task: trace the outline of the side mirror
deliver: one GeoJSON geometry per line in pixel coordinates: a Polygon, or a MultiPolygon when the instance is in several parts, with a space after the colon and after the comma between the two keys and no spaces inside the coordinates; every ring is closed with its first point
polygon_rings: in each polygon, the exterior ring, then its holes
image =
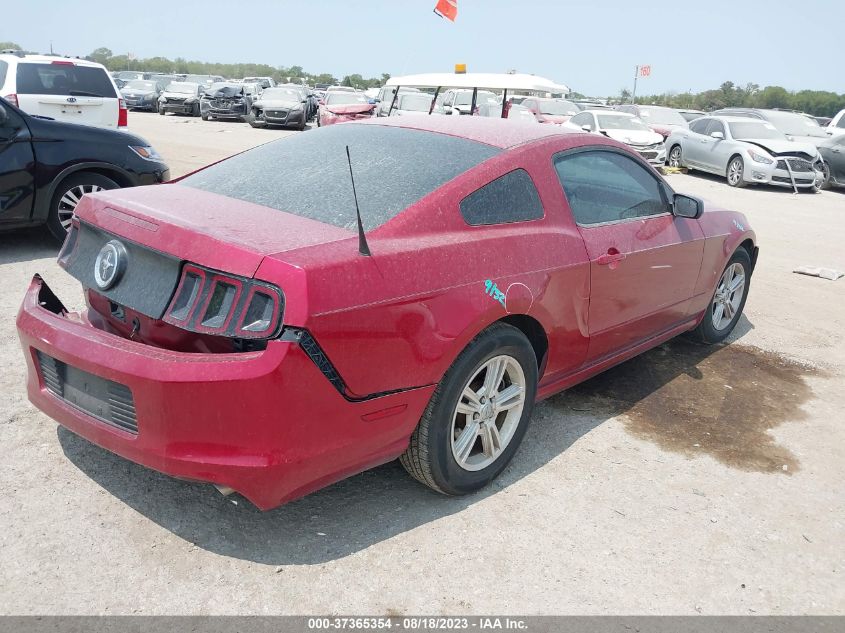
{"type": "Polygon", "coordinates": [[[702,200],[698,198],[681,194],[675,194],[673,198],[672,212],[674,216],[692,219],[696,219],[700,218],[703,212],[704,204],[702,200]]]}
{"type": "Polygon", "coordinates": [[[592,128],[590,125],[586,124],[585,124],[581,126],[581,130],[587,132],[592,132],[592,128]]]}
{"type": "Polygon", "coordinates": [[[710,136],[715,139],[722,140],[724,139],[724,132],[715,131],[711,132],[710,136]]]}

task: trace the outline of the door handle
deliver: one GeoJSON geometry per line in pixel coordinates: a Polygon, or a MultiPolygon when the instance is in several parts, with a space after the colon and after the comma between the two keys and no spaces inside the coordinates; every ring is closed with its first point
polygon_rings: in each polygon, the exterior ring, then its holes
{"type": "Polygon", "coordinates": [[[626,255],[618,251],[618,249],[611,247],[607,253],[598,257],[596,261],[597,265],[610,265],[613,269],[617,263],[625,259],[626,255]]]}

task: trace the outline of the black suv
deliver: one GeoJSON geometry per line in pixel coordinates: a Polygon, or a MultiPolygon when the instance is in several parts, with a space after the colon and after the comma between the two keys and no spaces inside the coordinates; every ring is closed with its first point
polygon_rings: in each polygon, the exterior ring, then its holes
{"type": "Polygon", "coordinates": [[[83,195],[101,190],[160,183],[169,180],[169,169],[162,159],[143,138],[121,131],[63,122],[29,115],[0,98],[0,230],[43,224],[60,240],[64,239],[77,203],[83,195]]]}

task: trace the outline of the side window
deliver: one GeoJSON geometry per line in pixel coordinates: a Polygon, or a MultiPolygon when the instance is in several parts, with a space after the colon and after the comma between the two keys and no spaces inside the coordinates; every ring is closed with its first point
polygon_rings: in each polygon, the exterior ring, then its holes
{"type": "Polygon", "coordinates": [[[725,136],[725,130],[724,126],[721,121],[716,120],[712,119],[709,126],[708,125],[706,133],[709,137],[713,132],[718,132],[722,133],[723,137],[725,136]]]}
{"type": "Polygon", "coordinates": [[[522,169],[516,169],[496,179],[465,197],[460,204],[460,211],[467,224],[474,226],[519,222],[543,218],[544,212],[536,187],[527,172],[522,169]]]}
{"type": "Polygon", "coordinates": [[[586,226],[669,213],[670,209],[663,188],[658,179],[634,159],[617,152],[597,150],[555,156],[554,166],[577,223],[586,226]]]}
{"type": "MultiPolygon", "coordinates": [[[[843,114],[839,119],[836,126],[838,128],[845,128],[845,114],[843,114]]],[[[2,77],[0,77],[0,83],[2,83],[2,77]]]]}
{"type": "Polygon", "coordinates": [[[704,118],[702,119],[697,119],[691,122],[689,126],[690,130],[695,133],[700,134],[705,134],[708,125],[711,119],[704,118]]]}
{"type": "Polygon", "coordinates": [[[7,72],[8,68],[8,63],[0,60],[0,88],[4,85],[7,72]]]}
{"type": "Polygon", "coordinates": [[[594,129],[592,115],[588,113],[581,113],[574,116],[570,119],[570,123],[579,127],[585,125],[589,125],[591,130],[594,129]]]}

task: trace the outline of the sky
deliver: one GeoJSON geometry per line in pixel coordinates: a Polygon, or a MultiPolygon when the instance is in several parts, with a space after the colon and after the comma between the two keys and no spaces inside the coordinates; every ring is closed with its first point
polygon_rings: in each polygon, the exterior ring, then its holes
{"type": "Polygon", "coordinates": [[[453,71],[455,63],[466,63],[469,72],[505,72],[511,69],[543,76],[589,96],[610,96],[632,87],[635,66],[649,64],[652,74],[638,83],[637,94],[697,91],[715,88],[728,79],[736,84],[780,85],[790,90],[810,89],[845,92],[841,69],[845,45],[842,26],[845,22],[845,0],[709,0],[705,2],[650,0],[458,0],[459,14],[455,24],[434,15],[435,0],[245,0],[170,0],[158,3],[108,0],[8,0],[0,24],[0,41],[14,41],[27,50],[49,52],[51,39],[55,52],[83,56],[104,45],[117,54],[132,52],[138,57],[166,56],[214,62],[252,62],[287,66],[300,65],[309,73],[329,72],[337,77],[358,72],[365,77],[453,71]]]}

